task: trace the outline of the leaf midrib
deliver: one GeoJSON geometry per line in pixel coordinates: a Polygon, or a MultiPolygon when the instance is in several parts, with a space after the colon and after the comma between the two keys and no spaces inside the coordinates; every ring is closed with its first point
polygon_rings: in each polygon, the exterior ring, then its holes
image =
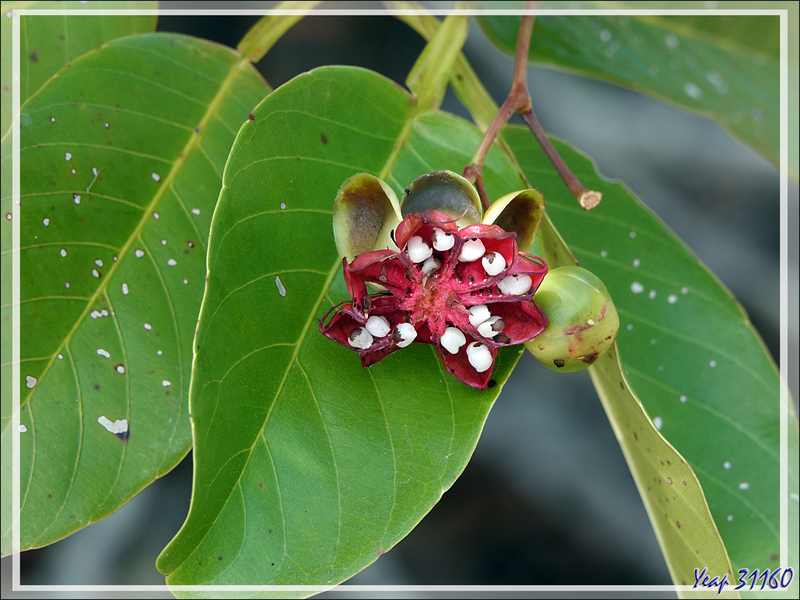
{"type": "MultiPolygon", "coordinates": [[[[233,496],[233,492],[240,483],[252,457],[254,449],[261,438],[293,364],[295,363],[306,336],[323,300],[327,296],[334,278],[341,264],[341,259],[337,256],[320,290],[319,295],[297,340],[294,344],[295,348],[268,410],[261,428],[256,436],[249,450],[247,459],[242,467],[236,480],[230,487],[230,491],[211,524],[199,540],[192,545],[197,549],[211,532],[216,519],[223,511],[233,496]]],[[[424,112],[413,110],[401,131],[383,167],[377,177],[382,180],[386,179],[391,171],[405,143],[416,120],[424,112]]],[[[172,567],[168,577],[177,572],[189,559],[194,551],[190,550],[181,562],[172,567]]],[[[194,365],[197,359],[197,354],[195,350],[193,361],[192,378],[190,384],[190,399],[195,382],[194,377],[194,365]]],[[[193,493],[188,514],[192,515],[196,497],[193,493]]],[[[204,297],[200,312],[201,320],[205,307],[206,297],[204,297]]],[[[179,537],[186,522],[173,541],[179,537]]],[[[223,178],[223,190],[226,183],[223,178]]],[[[195,472],[197,466],[195,461],[195,472]]]]}
{"type": "Polygon", "coordinates": [[[39,384],[28,393],[27,397],[20,399],[19,410],[28,402],[46,376],[55,361],[57,354],[62,351],[85,320],[95,302],[105,293],[111,280],[137,238],[141,235],[148,221],[164,195],[171,187],[186,161],[193,150],[198,147],[206,129],[206,125],[214,115],[233,84],[239,73],[243,72],[242,66],[249,64],[247,60],[242,59],[233,63],[227,76],[222,82],[218,91],[213,98],[199,123],[199,133],[191,135],[188,141],[182,149],[174,163],[172,168],[150,203],[145,208],[139,223],[129,236],[128,240],[118,253],[119,260],[113,263],[108,273],[89,300],[85,308],[67,335],[63,337],[62,342],[52,354],[48,363],[39,377],[39,384]]]}

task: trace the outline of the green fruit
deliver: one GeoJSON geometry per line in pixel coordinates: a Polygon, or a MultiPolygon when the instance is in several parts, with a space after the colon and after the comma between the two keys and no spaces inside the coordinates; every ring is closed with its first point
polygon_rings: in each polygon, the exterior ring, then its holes
{"type": "Polygon", "coordinates": [[[571,266],[558,268],[548,272],[533,299],[543,310],[548,320],[548,327],[539,335],[524,345],[539,361],[552,370],[567,373],[583,370],[592,364],[602,354],[612,346],[619,328],[618,314],[605,286],[599,278],[585,269],[571,266]]]}

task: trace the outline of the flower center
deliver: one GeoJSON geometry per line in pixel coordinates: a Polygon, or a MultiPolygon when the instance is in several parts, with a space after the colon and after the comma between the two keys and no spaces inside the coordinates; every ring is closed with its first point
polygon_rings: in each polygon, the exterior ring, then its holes
{"type": "Polygon", "coordinates": [[[410,288],[410,293],[400,304],[400,308],[411,313],[415,323],[422,321],[426,322],[431,332],[442,335],[448,322],[452,323],[452,317],[447,318],[460,303],[457,294],[447,285],[448,281],[437,277],[425,278],[421,281],[415,282],[410,288]]]}

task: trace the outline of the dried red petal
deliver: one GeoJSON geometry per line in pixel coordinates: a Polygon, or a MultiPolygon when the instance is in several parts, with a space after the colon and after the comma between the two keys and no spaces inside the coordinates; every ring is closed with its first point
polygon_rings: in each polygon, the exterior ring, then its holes
{"type": "Polygon", "coordinates": [[[375,340],[368,348],[353,348],[348,339],[355,328],[364,327],[369,316],[385,316],[393,329],[401,322],[412,323],[417,333],[416,342],[434,344],[447,370],[465,384],[483,390],[490,380],[498,348],[531,340],[547,327],[547,318],[531,298],[547,272],[547,265],[538,257],[518,252],[514,233],[509,233],[494,225],[472,225],[459,230],[453,218],[436,211],[409,214],[395,230],[395,239],[401,251],[381,250],[362,254],[349,263],[344,259],[344,277],[352,301],[342,304],[328,324],[320,323],[320,332],[343,345],[359,352],[363,366],[368,366],[399,349],[391,334],[375,340]],[[470,261],[459,260],[464,245],[471,240],[480,240],[486,253],[497,252],[505,262],[505,267],[494,275],[487,274],[481,257],[470,261]],[[491,315],[502,319],[502,330],[485,338],[471,321],[469,307],[485,303],[491,315]],[[440,342],[448,327],[455,327],[463,333],[468,342],[452,355],[440,342]],[[519,294],[504,294],[499,287],[504,279],[513,275],[530,277],[530,287],[519,294]],[[470,362],[467,350],[471,342],[481,342],[488,351],[476,365],[483,370],[491,356],[491,367],[480,372],[470,362]],[[438,231],[453,236],[452,247],[445,250],[436,250],[434,235],[438,231]],[[431,250],[429,259],[421,260],[428,253],[418,241],[410,257],[408,250],[409,243],[417,235],[431,250]],[[385,292],[369,294],[368,283],[381,287],[385,292]]]}

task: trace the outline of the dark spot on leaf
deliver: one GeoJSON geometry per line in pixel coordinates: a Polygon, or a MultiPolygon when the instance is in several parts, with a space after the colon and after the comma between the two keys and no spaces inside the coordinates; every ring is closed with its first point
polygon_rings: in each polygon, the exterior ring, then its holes
{"type": "Polygon", "coordinates": [[[490,389],[496,386],[497,384],[496,380],[492,379],[490,379],[486,387],[490,389]]]}
{"type": "Polygon", "coordinates": [[[248,119],[248,121],[254,121],[254,117],[253,113],[250,113],[248,119]]]}
{"type": "Polygon", "coordinates": [[[321,133],[320,135],[321,143],[322,141],[323,145],[327,145],[328,144],[328,140],[327,136],[323,133],[321,133]]]}
{"type": "Polygon", "coordinates": [[[201,130],[201,127],[199,126],[194,130],[195,134],[199,134],[201,130]]]}
{"type": "Polygon", "coordinates": [[[194,248],[194,243],[190,240],[187,241],[187,246],[190,248],[194,248]]]}
{"type": "Polygon", "coordinates": [[[129,428],[128,430],[118,433],[114,434],[123,442],[127,442],[129,438],[130,432],[129,428]]]}
{"type": "Polygon", "coordinates": [[[222,561],[222,557],[220,555],[218,558],[219,561],[222,561]]]}
{"type": "Polygon", "coordinates": [[[272,532],[271,528],[270,530],[269,528],[268,533],[271,534],[272,532]]]}
{"type": "Polygon", "coordinates": [[[582,362],[583,362],[587,364],[592,364],[596,361],[599,356],[599,354],[595,352],[593,354],[585,356],[581,358],[582,362]]]}
{"type": "Polygon", "coordinates": [[[565,366],[565,361],[562,359],[555,359],[553,362],[556,367],[561,368],[565,366]]]}
{"type": "Polygon", "coordinates": [[[679,521],[676,521],[676,524],[677,528],[681,528],[681,525],[679,521]]]}
{"type": "Polygon", "coordinates": [[[259,488],[263,488],[263,484],[259,484],[259,488]]]}
{"type": "Polygon", "coordinates": [[[773,554],[771,555],[770,556],[769,561],[772,562],[777,561],[779,557],[778,554],[773,554]]]}
{"type": "Polygon", "coordinates": [[[40,52],[37,48],[30,56],[30,60],[33,62],[38,62],[38,55],[40,52]]]}
{"type": "Polygon", "coordinates": [[[687,486],[687,483],[684,479],[683,484],[685,486],[687,486]]]}
{"type": "Polygon", "coordinates": [[[100,388],[99,384],[94,384],[93,387],[94,390],[99,390],[100,388]]]}
{"type": "Polygon", "coordinates": [[[621,380],[620,383],[620,387],[623,391],[625,389],[624,386],[623,382],[621,380]]]}
{"type": "Polygon", "coordinates": [[[456,74],[457,81],[458,80],[460,81],[463,80],[463,76],[460,74],[456,74]]]}
{"type": "Polygon", "coordinates": [[[633,434],[635,441],[638,441],[638,436],[636,432],[634,430],[633,434]]]}
{"type": "Polygon", "coordinates": [[[52,494],[49,493],[47,497],[50,498],[52,498],[52,494]]]}

